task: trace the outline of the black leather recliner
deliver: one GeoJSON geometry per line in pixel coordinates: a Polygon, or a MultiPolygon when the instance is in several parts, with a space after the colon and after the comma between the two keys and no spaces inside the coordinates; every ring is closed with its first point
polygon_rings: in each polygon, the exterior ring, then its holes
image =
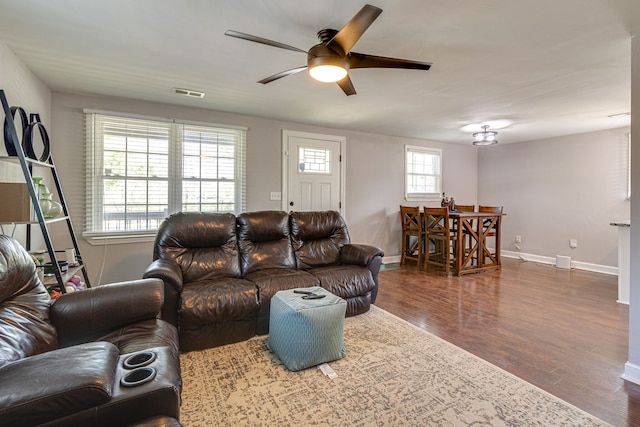
{"type": "Polygon", "coordinates": [[[179,419],[181,385],[177,331],[173,325],[158,318],[163,301],[164,289],[162,281],[150,279],[101,286],[63,295],[53,302],[37,275],[35,265],[29,254],[14,239],[0,234],[0,424],[4,426],[77,426],[81,425],[102,426],[127,425],[150,419],[165,421],[179,419]],[[135,381],[147,373],[153,373],[148,382],[135,386],[135,381]],[[144,367],[135,367],[138,362],[148,358],[144,367]]]}

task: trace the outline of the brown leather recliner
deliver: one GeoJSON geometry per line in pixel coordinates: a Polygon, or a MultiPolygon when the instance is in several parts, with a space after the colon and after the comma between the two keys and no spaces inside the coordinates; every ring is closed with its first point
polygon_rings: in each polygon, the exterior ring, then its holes
{"type": "Polygon", "coordinates": [[[0,234],[0,422],[3,426],[62,425],[76,426],[81,425],[103,426],[126,425],[159,416],[179,418],[181,386],[177,331],[174,326],[158,318],[163,301],[163,285],[161,281],[149,279],[101,286],[63,295],[53,303],[37,275],[34,263],[28,253],[14,239],[0,234]],[[153,372],[148,382],[134,386],[136,376],[153,372]],[[141,357],[149,359],[143,368],[130,363],[141,357]]]}
{"type": "Polygon", "coordinates": [[[288,213],[280,211],[262,211],[241,214],[236,217],[232,214],[192,212],[171,215],[160,226],[154,246],[153,262],[144,273],[145,278],[161,278],[165,283],[166,304],[161,317],[174,323],[179,329],[181,350],[187,351],[222,345],[247,339],[256,334],[268,333],[271,297],[279,290],[317,286],[322,286],[348,302],[347,316],[364,313],[375,300],[378,286],[378,273],[384,252],[374,246],[350,244],[346,225],[339,213],[333,211],[288,213]]]}

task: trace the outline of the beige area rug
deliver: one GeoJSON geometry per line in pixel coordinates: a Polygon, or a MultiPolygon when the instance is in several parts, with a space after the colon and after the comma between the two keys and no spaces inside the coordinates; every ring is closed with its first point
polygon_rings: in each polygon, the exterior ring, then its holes
{"type": "Polygon", "coordinates": [[[608,424],[467,352],[376,307],[368,312],[345,320],[346,358],[329,363],[338,376],[331,380],[315,367],[297,372],[289,372],[269,349],[266,336],[255,337],[248,341],[198,352],[184,353],[181,358],[184,387],[180,421],[187,427],[236,426],[425,426],[604,426],[608,424]]]}

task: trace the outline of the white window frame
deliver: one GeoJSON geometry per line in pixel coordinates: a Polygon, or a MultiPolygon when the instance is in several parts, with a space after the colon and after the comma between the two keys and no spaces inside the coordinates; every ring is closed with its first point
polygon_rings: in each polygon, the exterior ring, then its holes
{"type": "MultiPolygon", "coordinates": [[[[234,176],[232,180],[220,178],[215,179],[197,178],[195,180],[210,185],[220,182],[234,182],[234,198],[233,209],[224,212],[242,213],[246,208],[246,127],[229,126],[206,123],[200,123],[93,110],[84,110],[86,131],[86,214],[83,236],[90,244],[95,245],[146,242],[154,241],[158,228],[133,229],[117,231],[102,229],[103,219],[103,180],[110,178],[105,173],[102,139],[102,135],[95,125],[98,116],[118,121],[129,121],[167,129],[169,145],[168,152],[168,177],[164,178],[168,184],[167,216],[183,209],[182,191],[182,182],[187,181],[193,182],[194,177],[183,177],[182,170],[183,155],[182,151],[184,130],[231,136],[234,141],[234,176]]],[[[141,177],[146,181],[153,181],[154,177],[141,177]]],[[[146,152],[147,159],[151,152],[146,152]]]]}
{"type": "Polygon", "coordinates": [[[405,145],[405,152],[404,161],[405,165],[404,182],[405,201],[411,201],[439,200],[442,193],[442,149],[410,145],[405,145]],[[413,153],[433,156],[437,156],[437,162],[434,173],[430,174],[426,173],[421,174],[417,174],[410,165],[410,161],[413,153]],[[433,192],[418,192],[410,191],[410,185],[414,176],[411,175],[421,175],[425,177],[433,177],[435,180],[435,187],[433,192]]]}

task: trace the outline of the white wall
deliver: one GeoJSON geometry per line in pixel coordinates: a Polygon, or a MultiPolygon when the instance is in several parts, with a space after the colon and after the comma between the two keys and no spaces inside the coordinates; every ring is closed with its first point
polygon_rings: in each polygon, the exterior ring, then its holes
{"type": "MultiPolygon", "coordinates": [[[[469,146],[454,146],[430,141],[394,137],[298,124],[208,110],[98,96],[85,96],[54,92],[52,100],[53,127],[52,150],[69,206],[70,214],[79,233],[84,229],[84,147],[83,108],[87,108],[222,124],[247,126],[247,211],[281,209],[280,202],[269,200],[269,191],[281,191],[281,135],[283,129],[346,136],[346,197],[345,216],[353,243],[371,244],[381,247],[388,257],[398,257],[400,250],[400,237],[399,205],[404,203],[404,144],[443,148],[444,190],[462,203],[475,203],[477,186],[476,149],[469,146]]],[[[80,247],[93,284],[139,278],[152,258],[152,243],[109,245],[102,247],[91,246],[81,239],[80,247]]],[[[54,236],[56,243],[64,238],[64,234],[54,236]]]]}
{"type": "Polygon", "coordinates": [[[576,261],[604,266],[617,267],[618,228],[609,224],[616,220],[628,220],[630,216],[630,203],[626,200],[627,178],[628,140],[629,127],[604,131],[572,135],[544,140],[494,146],[481,149],[478,156],[478,197],[480,204],[503,205],[507,216],[503,219],[502,234],[502,250],[517,251],[513,243],[516,235],[522,235],[522,242],[519,246],[522,253],[554,258],[558,255],[571,256],[576,261]],[[569,245],[569,239],[578,239],[578,247],[572,250],[569,245]]]}

